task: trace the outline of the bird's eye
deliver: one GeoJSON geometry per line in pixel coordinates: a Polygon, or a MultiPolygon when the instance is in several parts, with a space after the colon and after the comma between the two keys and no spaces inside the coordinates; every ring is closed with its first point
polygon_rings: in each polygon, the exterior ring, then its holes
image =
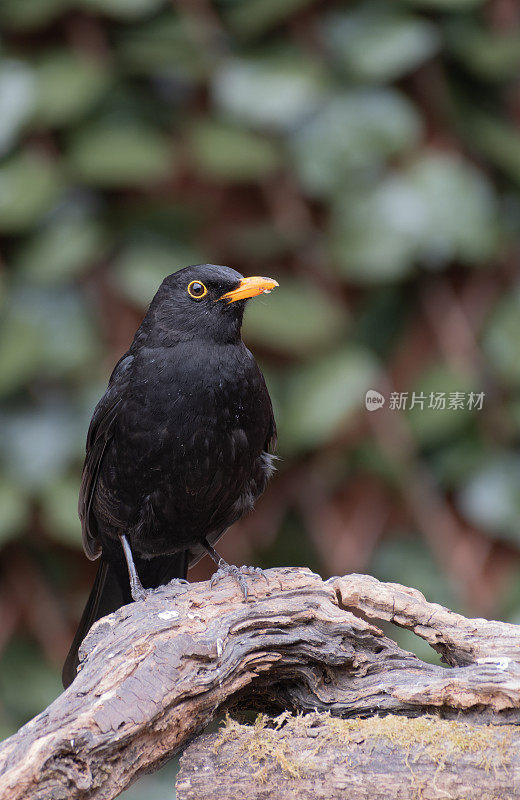
{"type": "Polygon", "coordinates": [[[207,293],[207,289],[205,285],[199,281],[195,280],[190,282],[187,288],[189,295],[194,299],[199,300],[204,297],[207,293]]]}

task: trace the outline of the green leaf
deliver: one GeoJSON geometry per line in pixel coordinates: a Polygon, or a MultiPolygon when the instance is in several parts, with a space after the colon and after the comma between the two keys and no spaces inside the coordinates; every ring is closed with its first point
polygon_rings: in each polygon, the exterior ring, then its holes
{"type": "Polygon", "coordinates": [[[39,332],[35,328],[30,321],[24,319],[16,310],[11,309],[3,316],[0,332],[0,396],[7,394],[19,388],[37,372],[39,366],[41,353],[41,344],[39,332]]]}
{"type": "Polygon", "coordinates": [[[180,245],[176,247],[165,243],[141,242],[136,242],[125,248],[116,260],[113,267],[114,281],[127,297],[139,307],[146,307],[153,297],[164,278],[182,267],[192,264],[201,263],[202,259],[196,252],[180,245]]]}
{"type": "Polygon", "coordinates": [[[296,566],[302,566],[317,572],[323,571],[323,564],[315,543],[306,530],[306,521],[292,510],[282,521],[275,538],[271,536],[267,547],[263,547],[260,553],[262,566],[267,568],[289,564],[296,566]]]}
{"type": "Polygon", "coordinates": [[[371,354],[366,350],[352,346],[335,352],[294,369],[288,378],[280,428],[280,447],[292,450],[311,448],[321,445],[330,439],[354,417],[364,406],[364,397],[366,392],[377,379],[377,365],[371,354]]]}
{"type": "Polygon", "coordinates": [[[451,491],[455,488],[459,488],[464,483],[478,470],[485,466],[495,454],[492,444],[463,432],[462,435],[442,442],[440,447],[430,456],[432,472],[438,485],[442,487],[444,491],[451,491]]]}
{"type": "Polygon", "coordinates": [[[517,75],[520,68],[520,33],[516,30],[501,29],[495,30],[478,26],[472,18],[458,20],[448,25],[447,30],[447,41],[451,51],[476,75],[493,80],[500,80],[517,75]]]}
{"type": "Polygon", "coordinates": [[[62,400],[53,403],[40,404],[33,408],[24,408],[15,412],[5,413],[1,418],[3,429],[0,433],[0,452],[6,476],[16,485],[32,491],[42,487],[56,479],[78,455],[78,442],[83,439],[84,431],[79,432],[80,424],[62,400]]]}
{"type": "Polygon", "coordinates": [[[415,109],[405,97],[393,89],[354,89],[330,98],[322,107],[319,112],[298,130],[290,142],[296,167],[305,188],[318,196],[330,194],[344,189],[358,173],[377,170],[390,158],[417,146],[421,132],[421,122],[415,109]]]}
{"type": "MultiPolygon", "coordinates": [[[[257,262],[271,262],[275,259],[280,259],[298,245],[304,245],[307,237],[307,231],[301,229],[288,231],[286,229],[282,230],[273,222],[264,221],[254,222],[249,224],[242,221],[230,229],[230,249],[234,257],[240,261],[257,262]]],[[[252,265],[251,270],[258,269],[252,265]]]]}
{"type": "Polygon", "coordinates": [[[58,167],[53,160],[35,151],[27,150],[13,156],[0,167],[0,231],[7,233],[19,233],[30,227],[44,215],[57,199],[61,184],[58,167]]]}
{"type": "Polygon", "coordinates": [[[67,219],[59,218],[49,224],[25,241],[17,251],[14,263],[19,275],[24,279],[38,285],[59,283],[70,280],[102,257],[107,245],[105,232],[99,223],[86,219],[67,219]]]}
{"type": "Polygon", "coordinates": [[[96,359],[97,353],[97,343],[83,300],[74,291],[47,291],[32,289],[22,289],[11,293],[9,306],[3,315],[0,330],[0,394],[7,394],[18,389],[28,381],[43,377],[54,378],[70,374],[96,359]]]}
{"type": "Polygon", "coordinates": [[[127,21],[138,19],[155,12],[166,5],[167,0],[78,0],[78,3],[88,10],[100,12],[108,16],[127,21]]]}
{"type": "Polygon", "coordinates": [[[236,0],[228,5],[229,9],[225,15],[226,20],[230,27],[240,35],[246,37],[251,37],[259,35],[282,22],[294,13],[309,4],[312,0],[246,0],[236,0]]]}
{"type": "Polygon", "coordinates": [[[49,23],[72,5],[72,0],[3,0],[0,4],[0,22],[8,29],[25,31],[43,27],[49,23]]]}
{"type": "Polygon", "coordinates": [[[425,226],[424,211],[420,205],[420,200],[403,179],[392,176],[383,180],[378,186],[360,191],[354,195],[346,195],[338,198],[333,207],[331,238],[332,254],[344,274],[352,281],[368,284],[400,280],[411,272],[417,249],[417,232],[425,226]]]}
{"type": "Polygon", "coordinates": [[[491,161],[508,175],[515,183],[520,183],[520,139],[517,128],[505,122],[501,119],[488,115],[471,113],[466,118],[466,128],[471,139],[471,143],[487,156],[491,161]]]}
{"type": "Polygon", "coordinates": [[[483,339],[483,348],[489,362],[490,367],[498,374],[503,384],[513,388],[520,387],[520,289],[516,289],[500,301],[493,313],[486,328],[483,339]]]}
{"type": "Polygon", "coordinates": [[[153,775],[141,775],[136,783],[119,795],[120,800],[150,800],[174,800],[173,790],[179,769],[179,756],[170,760],[153,775]]]}
{"type": "Polygon", "coordinates": [[[435,267],[455,258],[467,264],[481,265],[495,253],[498,242],[498,210],[493,190],[485,175],[466,161],[454,156],[431,152],[412,163],[407,173],[409,184],[421,200],[426,214],[420,257],[425,265],[435,267]]]}
{"type": "Polygon", "coordinates": [[[476,266],[482,265],[497,251],[499,230],[496,200],[491,187],[482,173],[461,158],[430,152],[414,161],[398,175],[390,175],[369,189],[339,198],[335,205],[332,226],[332,248],[340,268],[350,278],[363,283],[394,280],[408,274],[416,262],[437,270],[455,259],[476,266]]]}
{"type": "Polygon", "coordinates": [[[121,188],[138,186],[155,182],[170,175],[174,165],[173,150],[168,138],[154,129],[142,123],[121,119],[118,124],[114,122],[103,122],[83,128],[74,138],[68,153],[69,167],[75,175],[85,183],[106,188],[121,188]]]}
{"type": "Polygon", "coordinates": [[[398,339],[406,332],[410,319],[414,313],[414,308],[410,301],[408,293],[402,290],[399,284],[391,287],[385,286],[379,287],[368,293],[358,310],[354,322],[354,326],[351,335],[354,340],[362,344],[375,353],[384,361],[391,358],[398,339]]]}
{"type": "Polygon", "coordinates": [[[469,11],[483,4],[485,0],[405,0],[411,6],[454,13],[469,11]]]}
{"type": "Polygon", "coordinates": [[[0,65],[0,155],[6,154],[16,141],[18,136],[31,114],[34,106],[36,94],[35,89],[36,81],[33,73],[29,66],[20,61],[4,59],[0,65]]]}
{"type": "Polygon", "coordinates": [[[212,84],[213,97],[217,108],[237,121],[262,128],[285,131],[296,127],[310,113],[315,110],[323,92],[323,80],[314,64],[297,59],[272,58],[227,61],[215,74],[212,84]]]}
{"type": "Polygon", "coordinates": [[[196,32],[185,17],[177,17],[169,10],[156,18],[144,21],[137,26],[120,28],[116,33],[116,47],[119,58],[125,69],[133,73],[170,76],[176,84],[182,79],[200,80],[214,69],[214,61],[211,57],[211,52],[201,47],[197,39],[196,32]]]}
{"type": "Polygon", "coordinates": [[[52,539],[80,549],[82,546],[81,527],[78,515],[78,500],[80,476],[62,476],[57,480],[46,485],[40,499],[43,513],[45,517],[47,529],[52,539]]]}
{"type": "Polygon", "coordinates": [[[348,76],[361,80],[380,82],[389,82],[401,77],[429,58],[438,50],[440,43],[437,29],[432,23],[424,19],[406,14],[398,5],[369,3],[365,2],[346,12],[332,13],[325,21],[323,26],[325,39],[336,59],[348,76]]]}
{"type": "Polygon", "coordinates": [[[244,335],[246,339],[263,345],[278,351],[303,356],[317,351],[337,340],[344,333],[347,322],[347,313],[342,307],[331,301],[315,287],[301,281],[284,279],[282,285],[266,298],[258,298],[249,305],[245,316],[244,335]]]}
{"type": "Polygon", "coordinates": [[[514,568],[504,575],[504,580],[501,584],[499,596],[498,595],[499,604],[496,614],[496,619],[511,623],[516,625],[520,624],[520,569],[514,568]]]}
{"type": "Polygon", "coordinates": [[[520,529],[518,523],[520,515],[520,459],[507,451],[490,461],[475,475],[467,483],[458,494],[457,504],[462,514],[473,524],[486,531],[491,538],[503,539],[517,543],[520,543],[520,529]]]}
{"type": "Polygon", "coordinates": [[[120,217],[118,229],[126,242],[165,242],[175,247],[178,243],[188,246],[200,236],[200,227],[205,217],[202,204],[193,198],[189,198],[184,194],[172,197],[171,193],[162,193],[147,197],[146,202],[132,203],[125,204],[125,213],[120,217]]]}
{"type": "Polygon", "coordinates": [[[16,726],[20,726],[38,714],[52,702],[62,691],[58,670],[51,667],[33,641],[14,636],[8,643],[2,655],[2,669],[0,673],[0,695],[2,699],[2,704],[7,713],[13,720],[16,726]]]}
{"type": "Polygon", "coordinates": [[[0,546],[15,537],[22,529],[28,520],[30,509],[28,499],[17,484],[0,476],[0,546]]]}
{"type": "Polygon", "coordinates": [[[397,538],[385,541],[380,544],[370,565],[370,572],[380,580],[400,583],[406,586],[413,586],[420,590],[430,602],[437,602],[452,608],[457,607],[456,599],[446,577],[432,558],[431,553],[420,539],[402,535],[397,538]]]}
{"type": "Polygon", "coordinates": [[[470,391],[474,393],[479,391],[473,380],[462,372],[454,372],[442,365],[437,365],[427,369],[413,387],[409,394],[407,417],[414,439],[419,443],[425,445],[432,445],[451,440],[458,433],[464,431],[472,417],[476,412],[469,409],[467,402],[470,391]],[[463,408],[453,408],[450,399],[457,391],[464,395],[463,408]],[[445,408],[435,408],[435,400],[437,393],[444,393],[445,408]],[[418,402],[418,398],[425,398],[422,402],[418,402]],[[415,396],[415,403],[410,407],[415,396]]]}
{"type": "Polygon", "coordinates": [[[510,402],[506,404],[505,409],[507,417],[511,420],[515,435],[520,439],[520,397],[514,399],[510,402]]]}
{"type": "Polygon", "coordinates": [[[255,181],[276,170],[280,165],[280,155],[274,143],[268,139],[256,134],[214,121],[199,122],[192,128],[190,142],[195,164],[199,172],[215,179],[228,180],[232,182],[244,182],[255,181]]]}
{"type": "Polygon", "coordinates": [[[62,126],[75,122],[83,117],[99,99],[108,85],[109,73],[101,61],[68,51],[47,52],[45,56],[36,66],[38,104],[35,112],[37,123],[50,126],[62,126]]]}

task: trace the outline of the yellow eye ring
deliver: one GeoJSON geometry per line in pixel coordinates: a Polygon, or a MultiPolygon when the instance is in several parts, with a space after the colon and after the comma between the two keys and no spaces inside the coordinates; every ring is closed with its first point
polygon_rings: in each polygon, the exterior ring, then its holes
{"type": "Polygon", "coordinates": [[[189,284],[187,288],[188,293],[190,297],[196,300],[200,300],[206,295],[208,291],[206,286],[202,282],[197,280],[192,280],[189,284]]]}

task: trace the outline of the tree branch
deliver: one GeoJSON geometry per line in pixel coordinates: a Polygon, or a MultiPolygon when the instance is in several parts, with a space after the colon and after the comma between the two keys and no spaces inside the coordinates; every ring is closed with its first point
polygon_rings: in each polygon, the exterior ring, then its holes
{"type": "Polygon", "coordinates": [[[351,576],[324,581],[304,568],[268,570],[268,580],[250,578],[250,600],[246,603],[233,579],[222,580],[214,590],[206,583],[179,587],[174,583],[156,590],[144,601],[126,606],[95,625],[82,646],[83,667],[73,684],[47,709],[0,746],[0,800],[113,798],[141,774],[156,769],[221,711],[236,703],[268,709],[321,710],[345,717],[391,712],[413,716],[435,711],[447,718],[462,715],[468,721],[520,722],[520,629],[514,625],[467,619],[426,601],[417,591],[364,576],[351,576]],[[412,630],[442,652],[453,669],[427,664],[405,651],[362,616],[389,620],[412,630]]]}
{"type": "Polygon", "coordinates": [[[520,729],[516,726],[471,725],[430,716],[411,719],[395,716],[343,720],[324,714],[312,713],[303,717],[280,717],[267,723],[260,719],[253,725],[241,725],[229,719],[219,732],[197,738],[184,752],[176,784],[176,800],[213,800],[217,785],[219,797],[229,800],[263,800],[267,797],[301,800],[459,800],[513,800],[520,797],[520,729]]]}

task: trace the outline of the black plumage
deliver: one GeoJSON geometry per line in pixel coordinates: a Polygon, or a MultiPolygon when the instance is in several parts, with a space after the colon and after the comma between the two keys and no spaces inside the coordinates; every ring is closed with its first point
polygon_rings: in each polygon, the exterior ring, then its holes
{"type": "MultiPolygon", "coordinates": [[[[106,392],[95,409],[89,429],[79,503],[85,553],[92,559],[101,558],[96,580],[63,670],[63,684],[68,685],[76,674],[79,645],[95,620],[153,588],[174,578],[185,578],[187,569],[208,552],[218,561],[213,545],[231,524],[252,508],[257,497],[262,493],[271,474],[276,431],[271,402],[261,371],[240,336],[245,300],[278,285],[271,278],[243,278],[238,272],[223,266],[201,265],[184,268],[164,279],[127,353],[117,362],[106,392]]],[[[229,568],[242,581],[238,568],[229,568]]]]}

